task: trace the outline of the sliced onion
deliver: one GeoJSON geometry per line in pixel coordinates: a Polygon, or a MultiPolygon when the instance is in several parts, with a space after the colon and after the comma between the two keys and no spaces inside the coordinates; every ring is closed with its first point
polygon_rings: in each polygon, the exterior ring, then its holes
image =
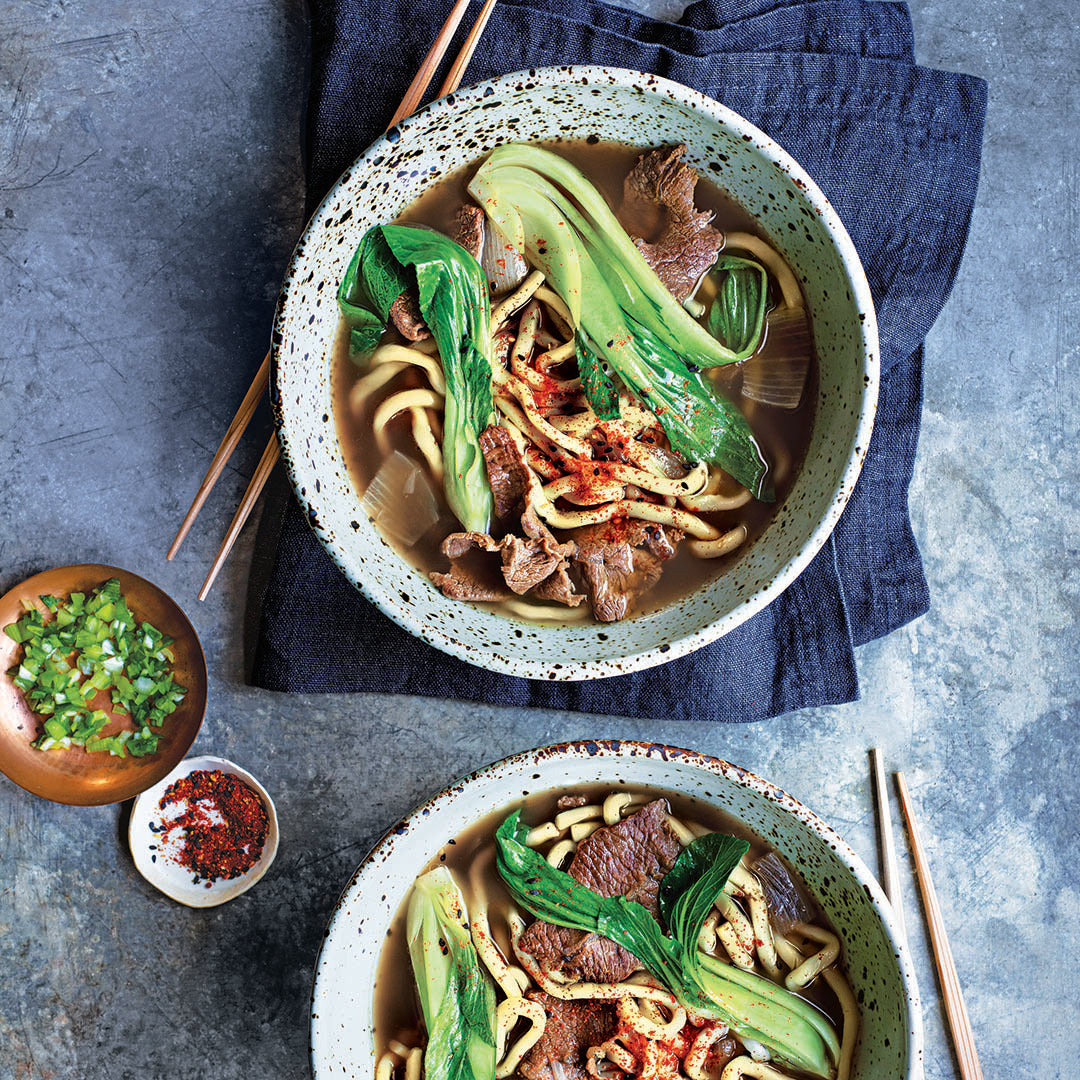
{"type": "Polygon", "coordinates": [[[407,546],[413,546],[439,519],[438,502],[427,475],[421,466],[399,451],[395,451],[382,465],[372,480],[360,502],[365,512],[381,530],[407,546]]]}
{"type": "Polygon", "coordinates": [[[483,225],[484,238],[480,261],[488,282],[492,295],[498,297],[510,292],[522,283],[529,273],[528,264],[506,237],[490,219],[486,218],[483,225]]]}
{"type": "Polygon", "coordinates": [[[808,322],[804,308],[782,308],[769,314],[765,341],[760,351],[745,363],[742,390],[743,396],[762,403],[790,410],[797,408],[801,402],[807,382],[812,346],[808,322]]]}
{"type": "Polygon", "coordinates": [[[754,863],[751,869],[761,886],[766,900],[770,921],[779,932],[786,935],[797,922],[813,922],[814,915],[800,888],[780,859],[771,851],[754,863]]]}

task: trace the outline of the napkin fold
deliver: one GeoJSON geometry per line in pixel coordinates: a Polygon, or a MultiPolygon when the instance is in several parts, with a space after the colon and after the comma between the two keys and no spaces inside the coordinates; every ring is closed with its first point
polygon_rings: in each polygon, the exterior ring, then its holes
{"type": "MultiPolygon", "coordinates": [[[[907,5],[875,0],[696,0],[677,23],[662,22],[594,0],[500,0],[467,72],[466,83],[525,68],[568,63],[593,63],[651,71],[698,89],[745,116],[784,146],[811,174],[838,211],[864,263],[880,323],[883,378],[875,428],[860,480],[834,534],[799,579],[773,603],[719,641],[668,664],[629,675],[578,683],[539,682],[491,673],[440,653],[400,629],[349,585],[312,534],[280,471],[263,514],[248,604],[259,629],[251,681],[268,689],[304,692],[396,692],[654,718],[749,721],[805,707],[847,702],[859,696],[854,647],[887,633],[927,611],[929,596],[906,505],[919,432],[924,338],[948,295],[963,251],[976,191],[986,94],[981,79],[915,66],[907,5]]],[[[444,4],[406,0],[312,0],[312,65],[307,158],[310,210],[362,149],[383,129],[445,16],[444,4]]]]}

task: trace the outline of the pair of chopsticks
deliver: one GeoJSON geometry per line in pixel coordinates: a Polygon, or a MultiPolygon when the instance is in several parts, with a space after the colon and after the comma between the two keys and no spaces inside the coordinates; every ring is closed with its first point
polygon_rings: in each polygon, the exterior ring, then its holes
{"type": "MultiPolygon", "coordinates": [[[[189,509],[166,555],[168,561],[173,559],[244,432],[269,384],[270,356],[267,352],[208,469],[189,509]]],[[[204,601],[281,454],[276,431],[271,436],[200,590],[197,598],[204,601]]],[[[388,130],[417,109],[463,18],[471,0],[457,0],[419,68],[403,99],[388,126],[388,130]]],[[[437,94],[441,98],[457,89],[497,0],[486,0],[482,8],[437,94]]]]}
{"type": "MultiPolygon", "coordinates": [[[[917,824],[903,772],[896,772],[895,778],[899,800],[910,842],[918,883],[929,928],[931,944],[944,1001],[947,1020],[962,1080],[982,1080],[982,1073],[971,1026],[917,824]]],[[[902,904],[884,771],[880,751],[876,747],[870,752],[881,843],[883,885],[903,932],[902,904]]]]}

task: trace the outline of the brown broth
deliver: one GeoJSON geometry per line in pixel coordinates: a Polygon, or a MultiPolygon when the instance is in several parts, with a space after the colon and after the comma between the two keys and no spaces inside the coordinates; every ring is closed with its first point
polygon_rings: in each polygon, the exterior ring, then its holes
{"type": "MultiPolygon", "coordinates": [[[[770,504],[753,500],[738,509],[700,515],[723,532],[743,522],[748,528],[748,540],[730,555],[714,559],[698,559],[682,544],[674,557],[665,563],[659,582],[633,605],[629,618],[650,614],[702,588],[730,569],[763,531],[792,486],[810,440],[813,422],[817,369],[816,360],[811,365],[809,383],[798,410],[788,410],[757,404],[751,421],[753,430],[770,461],[783,457],[790,465],[777,480],[776,502],[770,504]]],[[[348,332],[337,334],[332,360],[332,392],[336,424],[348,471],[359,496],[365,491],[382,461],[370,424],[373,406],[357,417],[349,407],[349,389],[362,373],[348,360],[348,332]]],[[[642,151],[640,147],[580,140],[544,144],[581,168],[614,208],[622,201],[623,180],[642,151]]],[[[455,216],[462,203],[470,200],[466,188],[479,162],[475,162],[445,177],[414,201],[398,218],[400,222],[426,225],[452,235],[455,230],[455,216]]],[[[448,562],[439,549],[443,538],[461,528],[438,489],[441,518],[411,549],[390,541],[408,562],[423,572],[445,571],[448,562]]],[[[696,190],[697,207],[714,212],[714,224],[723,232],[747,232],[766,239],[750,214],[717,186],[701,177],[696,190]]],[[[387,426],[392,448],[417,458],[408,415],[399,416],[387,426]]],[[[736,367],[716,369],[710,375],[719,390],[736,401],[742,372],[736,367]]],[[[411,373],[397,378],[396,387],[421,386],[420,377],[411,373]]],[[[572,535],[555,530],[561,540],[572,535]]]]}
{"type": "MultiPolygon", "coordinates": [[[[712,831],[726,833],[749,842],[751,861],[767,854],[770,848],[741,822],[705,799],[657,788],[620,784],[594,783],[539,792],[504,805],[480,817],[455,837],[448,838],[433,858],[418,873],[417,877],[441,865],[450,869],[469,906],[475,885],[483,890],[488,902],[493,936],[505,956],[513,956],[505,931],[505,914],[511,899],[494,866],[494,833],[506,816],[521,808],[523,821],[532,826],[554,819],[558,799],[566,794],[584,795],[589,803],[599,803],[611,793],[642,793],[667,800],[672,813],[682,821],[697,823],[712,831]]],[[[380,1056],[393,1038],[410,1047],[423,1044],[423,1025],[412,973],[405,928],[410,891],[399,906],[380,954],[374,990],[375,1045],[380,1056]]],[[[838,1032],[842,1024],[842,1010],[823,979],[817,979],[802,994],[825,1014],[838,1032]]],[[[791,867],[792,878],[802,887],[805,896],[811,895],[791,867]]],[[[815,904],[815,922],[826,925],[815,904]]]]}

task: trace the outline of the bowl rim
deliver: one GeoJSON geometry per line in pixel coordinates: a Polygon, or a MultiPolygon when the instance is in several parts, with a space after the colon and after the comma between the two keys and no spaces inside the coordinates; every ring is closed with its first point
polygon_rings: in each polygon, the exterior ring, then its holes
{"type": "Polygon", "coordinates": [[[477,781],[511,774],[521,766],[535,767],[539,759],[559,760],[566,757],[675,759],[755,791],[796,817],[843,860],[868,897],[890,943],[903,988],[908,1057],[906,1074],[896,1080],[922,1080],[923,1032],[921,1005],[915,971],[906,936],[883,889],[860,856],[815,812],[767,779],[722,758],[686,748],[634,739],[598,739],[594,740],[569,740],[521,751],[487,763],[444,785],[438,792],[423,801],[383,833],[357,867],[339,897],[328,920],[313,970],[309,1009],[309,1063],[315,1080],[321,1076],[317,1053],[322,1043],[317,1003],[326,952],[333,939],[334,928],[352,894],[370,868],[383,861],[394,845],[395,838],[422,824],[441,803],[462,794],[477,781]]]}
{"type": "Polygon", "coordinates": [[[850,497],[867,454],[876,411],[880,380],[880,349],[875,307],[861,260],[840,217],[812,177],[782,146],[751,122],[718,101],[673,80],[633,69],[595,65],[564,65],[522,70],[475,83],[429,103],[377,138],[354,159],[328,191],[307,222],[291,257],[278,296],[271,338],[270,399],[282,457],[294,493],[306,520],[341,573],[361,594],[404,630],[453,657],[498,673],[549,681],[574,681],[609,677],[668,663],[721,638],[768,605],[794,582],[826,543],[850,497]],[[459,639],[454,629],[425,618],[414,605],[400,603],[397,590],[361,574],[349,561],[342,545],[319,529],[318,489],[304,482],[290,449],[287,397],[280,381],[291,297],[300,277],[299,268],[313,237],[333,218],[335,200],[345,192],[358,166],[396,151],[414,126],[437,122],[439,117],[464,101],[506,91],[516,93],[523,77],[533,86],[565,86],[569,82],[612,88],[644,85],[648,91],[688,107],[739,134],[788,175],[825,226],[838,252],[855,306],[863,315],[856,330],[861,347],[864,378],[848,460],[829,494],[828,508],[798,550],[765,585],[719,617],[676,639],[631,650],[620,656],[552,662],[506,654],[504,643],[470,644],[459,639]]]}

